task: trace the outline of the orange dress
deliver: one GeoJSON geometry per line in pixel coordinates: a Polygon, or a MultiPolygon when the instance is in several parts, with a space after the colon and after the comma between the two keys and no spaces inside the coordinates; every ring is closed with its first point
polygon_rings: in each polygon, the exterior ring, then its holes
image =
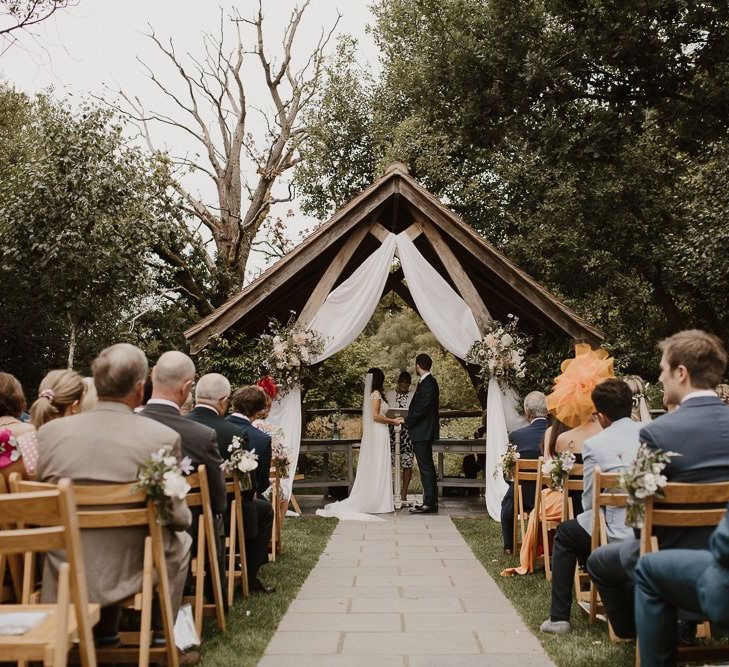
{"type": "MultiPolygon", "coordinates": [[[[500,574],[505,577],[516,575],[524,575],[533,573],[535,564],[534,560],[535,544],[539,542],[541,535],[539,519],[535,509],[530,514],[526,533],[520,551],[520,567],[505,568],[500,574]]],[[[542,489],[540,501],[544,507],[547,521],[558,521],[562,515],[562,491],[554,491],[550,489],[542,489]]]]}

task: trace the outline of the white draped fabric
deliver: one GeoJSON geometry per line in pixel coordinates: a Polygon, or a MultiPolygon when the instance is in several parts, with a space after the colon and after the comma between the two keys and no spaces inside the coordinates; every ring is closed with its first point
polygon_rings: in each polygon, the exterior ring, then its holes
{"type": "Polygon", "coordinates": [[[408,288],[422,319],[443,347],[460,359],[464,359],[469,349],[476,340],[480,339],[480,333],[471,309],[438,272],[428,263],[407,234],[403,232],[397,236],[397,245],[398,253],[408,288]]]}
{"type": "MultiPolygon", "coordinates": [[[[331,292],[309,325],[324,336],[327,341],[324,352],[311,362],[322,362],[354,341],[371,318],[381,298],[396,248],[410,293],[421,317],[443,347],[457,357],[464,359],[471,345],[480,338],[480,333],[471,309],[448,283],[426,260],[406,233],[396,236],[390,233],[379,248],[346,280],[331,292]]],[[[487,421],[486,482],[487,508],[493,519],[500,520],[500,504],[507,487],[500,475],[493,475],[508,444],[507,420],[505,406],[509,406],[509,426],[517,426],[517,416],[512,396],[504,397],[495,379],[489,383],[487,403],[489,417],[487,421]]],[[[292,453],[291,477],[283,481],[284,493],[290,493],[299,452],[301,436],[301,392],[297,388],[273,403],[269,420],[282,428],[292,453]]]]}

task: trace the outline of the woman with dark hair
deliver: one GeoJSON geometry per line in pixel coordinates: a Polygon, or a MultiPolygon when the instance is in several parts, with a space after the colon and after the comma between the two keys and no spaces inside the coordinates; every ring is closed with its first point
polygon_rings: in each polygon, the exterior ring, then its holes
{"type": "Polygon", "coordinates": [[[390,457],[389,434],[388,425],[400,425],[403,419],[386,417],[389,407],[384,397],[384,374],[380,368],[371,368],[366,375],[362,420],[362,438],[356,475],[349,497],[344,500],[326,505],[324,509],[316,510],[319,516],[334,517],[344,520],[381,521],[382,519],[373,515],[394,511],[392,474],[390,457]]]}
{"type": "Polygon", "coordinates": [[[7,479],[13,472],[25,473],[25,468],[21,456],[21,451],[18,446],[17,438],[25,433],[34,431],[34,426],[21,421],[20,417],[26,407],[26,399],[21,385],[15,376],[8,373],[0,372],[0,474],[7,479]]]}

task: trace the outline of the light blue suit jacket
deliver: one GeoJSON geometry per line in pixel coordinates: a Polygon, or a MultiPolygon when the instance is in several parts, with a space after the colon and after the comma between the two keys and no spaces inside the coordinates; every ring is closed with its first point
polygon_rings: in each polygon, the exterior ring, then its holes
{"type": "MultiPolygon", "coordinates": [[[[592,510],[593,502],[593,469],[598,465],[602,472],[609,473],[619,472],[634,461],[639,444],[639,433],[644,425],[629,418],[623,418],[613,423],[606,429],[586,440],[582,448],[584,487],[582,499],[583,513],[577,516],[578,524],[590,535],[592,530],[593,514],[592,510]]],[[[625,508],[607,507],[604,509],[609,541],[623,540],[634,536],[633,529],[625,526],[625,508]]]]}

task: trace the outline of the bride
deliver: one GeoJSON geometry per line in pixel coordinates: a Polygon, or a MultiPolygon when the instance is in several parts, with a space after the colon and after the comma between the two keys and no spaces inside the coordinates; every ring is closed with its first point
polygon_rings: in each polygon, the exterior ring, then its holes
{"type": "Polygon", "coordinates": [[[402,423],[402,418],[393,419],[386,417],[389,407],[384,398],[384,372],[378,368],[372,368],[367,372],[363,405],[362,438],[356,475],[350,495],[344,500],[326,505],[324,509],[317,510],[317,515],[325,517],[334,517],[344,520],[377,521],[383,520],[373,514],[394,512],[392,474],[388,425],[398,425],[402,423]]]}

